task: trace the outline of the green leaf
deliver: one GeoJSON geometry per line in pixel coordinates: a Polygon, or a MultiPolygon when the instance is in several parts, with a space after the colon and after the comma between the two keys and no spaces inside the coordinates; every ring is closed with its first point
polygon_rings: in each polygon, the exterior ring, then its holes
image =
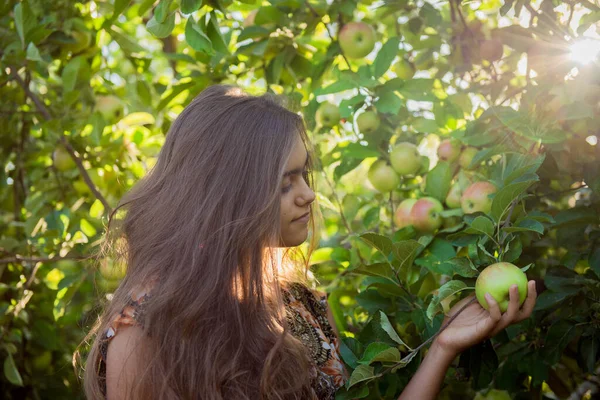
{"type": "Polygon", "coordinates": [[[596,248],[591,251],[589,256],[588,261],[592,270],[600,279],[600,246],[597,246],[596,248]]]}
{"type": "Polygon", "coordinates": [[[475,390],[487,387],[493,379],[499,364],[498,357],[490,340],[488,339],[470,349],[469,368],[473,376],[473,386],[475,390]]]}
{"type": "Polygon", "coordinates": [[[181,11],[185,14],[190,14],[199,9],[202,5],[202,0],[182,0],[181,5],[181,11]]]}
{"type": "Polygon", "coordinates": [[[36,25],[36,19],[27,0],[21,2],[17,2],[13,9],[13,16],[17,33],[21,42],[21,48],[24,49],[28,41],[27,35],[36,25]]]}
{"type": "Polygon", "coordinates": [[[62,73],[63,87],[64,91],[68,93],[74,90],[77,82],[83,80],[85,76],[89,75],[89,66],[84,56],[77,56],[69,61],[69,62],[64,68],[62,73]]]}
{"type": "Polygon", "coordinates": [[[585,371],[590,374],[594,373],[596,363],[598,362],[597,356],[599,351],[600,343],[599,337],[597,333],[595,335],[588,337],[583,338],[580,342],[579,347],[579,354],[582,361],[581,363],[585,371]]]}
{"type": "Polygon", "coordinates": [[[344,80],[339,80],[324,88],[317,89],[314,93],[316,97],[317,96],[335,93],[357,88],[356,82],[344,80]]]}
{"type": "Polygon", "coordinates": [[[403,345],[409,349],[410,350],[411,349],[398,335],[391,324],[386,314],[381,311],[380,310],[379,315],[381,323],[381,327],[389,336],[392,340],[399,344],[403,345]]]}
{"type": "Polygon", "coordinates": [[[456,280],[451,280],[439,288],[437,295],[433,297],[427,309],[427,316],[431,321],[434,317],[434,316],[443,310],[440,303],[446,298],[455,294],[467,288],[467,286],[464,282],[456,280]]]}
{"type": "Polygon", "coordinates": [[[444,202],[450,188],[453,174],[452,167],[448,162],[440,161],[432,170],[427,173],[425,191],[428,195],[437,199],[441,202],[444,202]]]}
{"type": "Polygon", "coordinates": [[[11,353],[9,352],[6,357],[4,361],[4,374],[7,380],[14,385],[19,386],[24,386],[22,378],[17,368],[11,353]]]}
{"type": "Polygon", "coordinates": [[[38,49],[33,42],[30,42],[27,47],[26,55],[26,59],[29,60],[34,61],[38,61],[42,62],[44,61],[38,49]]]}
{"type": "Polygon", "coordinates": [[[385,73],[390,67],[392,63],[398,52],[400,41],[398,37],[391,37],[380,49],[374,62],[374,72],[373,77],[377,79],[385,74],[385,73]]]}
{"type": "Polygon", "coordinates": [[[132,0],[115,0],[114,8],[113,9],[113,13],[110,20],[113,21],[120,15],[122,14],[129,5],[131,1],[132,0]]]}
{"type": "Polygon", "coordinates": [[[415,259],[424,246],[418,242],[414,240],[407,240],[399,242],[393,244],[393,254],[396,261],[394,265],[397,271],[401,271],[409,268],[412,266],[415,259]]]}
{"type": "Polygon", "coordinates": [[[348,382],[347,388],[350,388],[358,383],[374,379],[374,368],[366,365],[359,365],[352,373],[348,382]]]}
{"type": "Polygon", "coordinates": [[[347,337],[339,341],[340,347],[340,354],[342,357],[343,361],[351,367],[355,369],[358,364],[358,358],[356,354],[360,354],[360,348],[354,349],[361,345],[356,339],[347,337]],[[347,343],[348,341],[353,348],[351,348],[347,343]]]}
{"type": "Polygon", "coordinates": [[[488,218],[484,216],[477,216],[471,223],[469,228],[465,230],[466,233],[483,234],[493,239],[494,235],[494,225],[492,221],[488,218]]]}
{"type": "Polygon", "coordinates": [[[123,51],[127,55],[131,55],[131,53],[140,53],[146,51],[143,47],[131,38],[131,37],[116,30],[117,28],[114,26],[107,30],[123,51]]]}
{"type": "Polygon", "coordinates": [[[497,192],[492,202],[491,214],[495,222],[499,223],[505,212],[510,205],[512,201],[516,199],[529,188],[532,184],[536,182],[537,180],[524,181],[526,182],[513,183],[504,187],[497,192]]]}
{"type": "Polygon", "coordinates": [[[343,157],[347,157],[360,159],[361,161],[365,158],[372,157],[377,157],[381,154],[377,151],[367,146],[362,145],[359,143],[351,142],[344,145],[344,143],[340,143],[332,152],[339,151],[343,151],[343,157]]]}
{"type": "Polygon", "coordinates": [[[244,28],[241,33],[237,39],[238,43],[248,39],[250,39],[269,36],[270,31],[262,26],[253,25],[244,28]]]}
{"type": "Polygon", "coordinates": [[[555,365],[559,360],[564,350],[571,341],[577,334],[577,330],[575,324],[571,321],[564,319],[557,319],[550,327],[547,332],[545,339],[546,346],[544,350],[545,358],[549,365],[555,365]]]}
{"type": "Polygon", "coordinates": [[[175,19],[176,13],[174,12],[167,16],[164,22],[159,22],[156,18],[156,14],[151,18],[146,25],[147,30],[153,35],[158,38],[164,38],[170,35],[174,28],[175,24],[175,19]]]}
{"type": "Polygon", "coordinates": [[[361,364],[369,365],[374,357],[383,352],[393,347],[387,344],[380,342],[373,342],[368,345],[363,354],[361,358],[358,362],[361,364]]]}
{"type": "Polygon", "coordinates": [[[398,97],[398,95],[392,91],[386,91],[381,94],[375,103],[377,110],[382,113],[397,114],[400,109],[404,103],[404,101],[398,97]]]}
{"type": "Polygon", "coordinates": [[[528,231],[535,232],[540,234],[544,234],[544,226],[539,222],[533,219],[525,218],[517,223],[517,225],[511,227],[503,228],[502,229],[507,232],[517,232],[528,231]]]}
{"type": "Polygon", "coordinates": [[[208,37],[211,41],[213,48],[217,51],[223,54],[229,54],[228,46],[220,31],[218,21],[216,16],[214,13],[210,13],[208,23],[206,27],[208,37]]]}
{"type": "Polygon", "coordinates": [[[385,256],[389,255],[393,248],[392,241],[388,237],[374,233],[366,233],[360,236],[360,238],[367,243],[381,252],[385,256]]]}
{"type": "Polygon", "coordinates": [[[168,15],[170,5],[172,1],[173,0],[160,0],[154,11],[154,13],[153,17],[157,23],[161,24],[165,23],[166,20],[168,15]]]}
{"type": "Polygon", "coordinates": [[[195,50],[211,55],[215,53],[211,41],[201,28],[196,22],[192,16],[190,16],[186,24],[185,31],[186,40],[191,47],[195,50]]]}
{"type": "Polygon", "coordinates": [[[390,348],[385,350],[373,357],[370,363],[377,362],[388,363],[396,363],[401,361],[401,356],[400,351],[396,348],[390,348]]]}
{"type": "Polygon", "coordinates": [[[451,259],[443,262],[439,265],[438,269],[444,274],[451,276],[457,275],[468,278],[475,277],[478,275],[478,270],[474,266],[472,262],[469,258],[465,257],[455,257],[451,259]]]}
{"type": "Polygon", "coordinates": [[[371,276],[377,276],[385,278],[391,281],[392,283],[397,284],[394,272],[391,267],[388,263],[377,263],[369,265],[363,265],[351,271],[354,273],[358,273],[371,276]]]}

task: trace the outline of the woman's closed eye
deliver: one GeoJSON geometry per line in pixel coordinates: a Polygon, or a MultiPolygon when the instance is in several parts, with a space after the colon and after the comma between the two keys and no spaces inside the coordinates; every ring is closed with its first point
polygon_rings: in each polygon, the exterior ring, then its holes
{"type": "Polygon", "coordinates": [[[289,181],[288,179],[284,180],[284,183],[281,189],[282,194],[288,193],[293,187],[295,181],[299,179],[303,179],[307,184],[309,181],[309,171],[305,169],[300,173],[302,174],[294,174],[289,177],[289,181]]]}

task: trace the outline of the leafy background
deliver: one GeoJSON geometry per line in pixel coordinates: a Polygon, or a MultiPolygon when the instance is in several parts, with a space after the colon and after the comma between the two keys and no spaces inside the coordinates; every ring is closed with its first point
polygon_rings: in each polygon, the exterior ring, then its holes
{"type": "Polygon", "coordinates": [[[329,302],[343,339],[342,356],[352,376],[336,398],[395,399],[420,364],[424,352],[415,350],[440,328],[443,311],[470,290],[480,269],[499,260],[514,262],[537,281],[540,294],[534,316],[458,357],[446,376],[440,399],[489,398],[589,398],[597,388],[600,306],[599,146],[600,88],[599,59],[584,64],[570,55],[576,43],[587,37],[588,48],[574,54],[589,56],[599,38],[600,4],[596,1],[539,1],[307,0],[142,0],[75,1],[9,0],[0,4],[0,155],[0,322],[1,396],[6,399],[83,398],[80,383],[71,366],[73,352],[95,320],[100,306],[117,286],[124,267],[104,259],[99,265],[92,260],[110,212],[122,195],[151,168],[172,121],[195,95],[212,83],[233,83],[257,94],[267,91],[286,95],[303,113],[318,154],[317,186],[323,221],[319,232],[320,246],[310,261],[321,288],[329,293],[329,302]],[[488,180],[498,187],[490,213],[464,215],[461,209],[446,209],[444,227],[433,233],[417,232],[412,226],[396,229],[392,215],[402,199],[431,196],[443,202],[452,184],[488,180]],[[417,144],[425,166],[416,176],[402,177],[393,192],[379,193],[368,180],[368,168],[377,159],[388,160],[391,146],[402,141],[417,144]],[[341,28],[350,21],[362,21],[376,29],[376,48],[364,59],[352,59],[343,54],[337,39],[341,28]],[[451,137],[478,150],[469,168],[438,160],[436,150],[441,140],[451,137]],[[338,105],[341,121],[331,128],[320,125],[314,115],[323,101],[338,105]],[[381,123],[376,132],[360,133],[355,120],[365,110],[376,111],[381,123]],[[484,48],[502,43],[502,57],[490,57],[484,48]],[[415,77],[405,76],[408,63],[416,69],[415,77]]]}

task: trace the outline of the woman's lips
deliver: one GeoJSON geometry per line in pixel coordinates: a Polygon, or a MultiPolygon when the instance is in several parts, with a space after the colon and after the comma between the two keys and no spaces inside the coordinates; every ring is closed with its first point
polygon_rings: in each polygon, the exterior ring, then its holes
{"type": "Polygon", "coordinates": [[[310,213],[307,213],[302,216],[298,218],[293,220],[292,222],[296,222],[305,224],[309,221],[310,217],[310,213]]]}

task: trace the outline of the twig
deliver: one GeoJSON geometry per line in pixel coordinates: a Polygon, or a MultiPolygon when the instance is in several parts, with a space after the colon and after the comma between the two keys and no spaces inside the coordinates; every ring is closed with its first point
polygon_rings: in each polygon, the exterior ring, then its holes
{"type": "MultiPolygon", "coordinates": [[[[334,42],[336,41],[327,24],[323,21],[321,16],[312,6],[308,1],[305,1],[305,3],[310,10],[314,16],[319,18],[319,22],[321,22],[324,26],[331,41],[334,42]]],[[[351,65],[343,52],[341,52],[341,54],[345,61],[347,65],[349,70],[352,71],[351,65]]],[[[342,28],[342,24],[340,22],[340,29],[342,28]]]]}
{"type": "Polygon", "coordinates": [[[56,262],[64,260],[75,260],[79,261],[93,258],[93,256],[77,256],[55,257],[26,257],[19,255],[14,255],[10,257],[0,259],[0,265],[11,263],[30,263],[45,262],[47,263],[52,262],[56,262]]]}

